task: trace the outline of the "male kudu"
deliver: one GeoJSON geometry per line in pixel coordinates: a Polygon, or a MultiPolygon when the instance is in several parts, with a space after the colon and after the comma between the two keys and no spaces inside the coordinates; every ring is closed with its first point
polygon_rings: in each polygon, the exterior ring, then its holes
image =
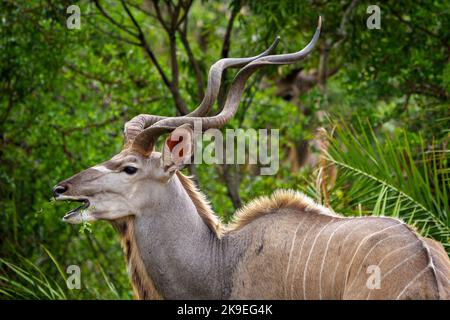
{"type": "Polygon", "coordinates": [[[432,240],[423,238],[400,220],[384,217],[365,217],[351,218],[340,216],[314,202],[302,194],[289,190],[276,191],[272,196],[258,198],[237,212],[231,224],[223,225],[211,209],[203,194],[198,191],[191,180],[178,171],[191,156],[193,121],[200,121],[204,130],[211,128],[221,128],[235,113],[246,82],[250,75],[262,66],[277,64],[289,64],[302,60],[311,52],[319,37],[321,19],[312,41],[302,50],[294,54],[269,55],[279,40],[259,56],[248,58],[229,58],[220,60],[211,67],[206,95],[198,108],[187,116],[168,118],[151,115],[139,115],[125,125],[125,148],[110,160],[81,172],[57,185],[53,190],[56,200],[81,201],[83,205],[67,214],[63,220],[72,224],[84,221],[105,220],[113,224],[120,234],[132,284],[137,298],[144,299],[406,299],[448,299],[450,295],[450,261],[442,245],[432,240]],[[206,116],[218,95],[223,69],[241,67],[231,86],[222,111],[216,116],[206,116]],[[377,266],[379,273],[379,286],[368,286],[368,266],[377,266]],[[153,151],[157,137],[169,132],[161,153],[153,151]],[[173,152],[183,142],[183,152],[173,152]]]}

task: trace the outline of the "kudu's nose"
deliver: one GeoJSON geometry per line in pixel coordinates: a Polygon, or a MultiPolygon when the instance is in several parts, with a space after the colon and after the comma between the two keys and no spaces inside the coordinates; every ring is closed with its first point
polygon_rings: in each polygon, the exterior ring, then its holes
{"type": "Polygon", "coordinates": [[[68,188],[66,187],[68,186],[62,185],[56,185],[53,189],[53,193],[54,197],[59,197],[57,196],[61,195],[66,192],[68,188]]]}

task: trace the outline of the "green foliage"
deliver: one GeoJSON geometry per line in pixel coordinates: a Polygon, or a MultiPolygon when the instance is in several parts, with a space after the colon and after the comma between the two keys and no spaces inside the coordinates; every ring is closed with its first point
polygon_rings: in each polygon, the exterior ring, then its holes
{"type": "Polygon", "coordinates": [[[100,265],[98,266],[102,281],[106,283],[109,289],[106,293],[99,293],[98,288],[87,287],[82,290],[75,288],[70,290],[66,284],[68,280],[68,276],[56,259],[46,247],[41,247],[51,261],[58,272],[55,278],[52,273],[48,273],[45,268],[22,256],[17,256],[17,265],[4,259],[0,258],[0,264],[2,267],[0,275],[0,293],[3,299],[27,299],[50,300],[85,299],[118,299],[122,298],[106,273],[100,265]]]}
{"type": "Polygon", "coordinates": [[[0,288],[0,292],[4,298],[20,299],[59,300],[66,300],[68,297],[60,285],[55,281],[47,278],[47,276],[35,265],[30,261],[22,257],[18,260],[21,266],[15,265],[1,258],[0,261],[5,270],[15,275],[15,277],[9,276],[0,276],[0,281],[2,281],[2,288],[0,288]]]}
{"type": "Polygon", "coordinates": [[[330,138],[330,144],[327,155],[328,161],[338,169],[338,178],[334,187],[330,192],[332,196],[331,205],[337,212],[349,214],[382,215],[398,217],[416,227],[423,235],[437,239],[446,246],[449,251],[450,229],[449,203],[450,188],[448,163],[450,159],[450,153],[437,145],[426,146],[420,135],[408,133],[400,129],[396,132],[391,134],[385,133],[378,137],[368,123],[358,125],[359,131],[341,123],[336,125],[335,138],[330,138]]]}

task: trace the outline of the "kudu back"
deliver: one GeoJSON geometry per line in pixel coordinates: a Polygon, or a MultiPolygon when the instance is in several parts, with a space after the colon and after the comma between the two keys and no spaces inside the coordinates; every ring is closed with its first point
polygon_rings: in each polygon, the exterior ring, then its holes
{"type": "Polygon", "coordinates": [[[319,37],[321,20],[310,43],[302,50],[294,54],[269,55],[278,42],[278,38],[269,49],[255,57],[221,59],[211,67],[208,78],[208,87],[205,97],[196,110],[185,116],[169,118],[151,115],[139,115],[125,125],[125,142],[123,150],[112,159],[81,172],[57,185],[53,190],[56,200],[82,202],[81,206],[65,215],[63,221],[70,223],[100,220],[110,221],[120,235],[130,277],[136,297],[140,299],[448,299],[450,294],[450,261],[441,244],[422,237],[400,220],[384,217],[343,217],[316,203],[301,193],[290,190],[277,190],[271,196],[257,198],[235,213],[232,223],[224,226],[214,213],[205,197],[180,170],[190,160],[193,148],[193,123],[200,121],[204,130],[223,127],[235,114],[247,80],[253,72],[265,65],[294,63],[303,59],[311,52],[319,37]],[[222,111],[216,116],[207,116],[218,95],[222,74],[225,69],[241,67],[232,83],[222,111]],[[157,137],[167,134],[161,153],[154,151],[157,137]]]}

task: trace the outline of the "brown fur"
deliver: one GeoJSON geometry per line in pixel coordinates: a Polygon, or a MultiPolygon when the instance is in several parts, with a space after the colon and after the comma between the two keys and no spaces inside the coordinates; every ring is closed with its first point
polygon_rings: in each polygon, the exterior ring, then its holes
{"type": "Polygon", "coordinates": [[[198,190],[192,180],[188,177],[177,171],[177,176],[196,207],[199,214],[210,229],[215,232],[218,237],[221,237],[224,233],[238,230],[258,218],[267,214],[273,213],[282,208],[292,209],[304,212],[337,216],[331,210],[316,203],[308,197],[298,191],[278,189],[270,196],[263,196],[253,200],[235,213],[232,221],[227,225],[222,224],[219,217],[216,216],[205,196],[202,192],[198,190]]]}
{"type": "MultiPolygon", "coordinates": [[[[271,224],[273,214],[285,212],[279,219],[292,220],[286,230],[297,223],[295,216],[301,216],[306,225],[312,225],[311,219],[317,224],[313,229],[317,230],[334,221],[371,219],[366,217],[362,218],[349,218],[341,216],[318,204],[303,194],[290,190],[277,190],[270,196],[259,197],[236,212],[231,223],[224,226],[212,210],[203,193],[199,191],[187,176],[177,173],[178,178],[197,209],[198,213],[208,227],[219,237],[241,229],[258,219],[262,219],[262,225],[271,224]]],[[[308,277],[313,277],[317,283],[317,272],[313,271],[330,265],[318,265],[311,257],[309,270],[298,264],[313,253],[312,248],[315,242],[314,234],[309,234],[313,244],[303,240],[306,249],[299,252],[293,249],[296,242],[297,246],[303,238],[300,232],[297,241],[293,240],[290,255],[296,253],[288,262],[288,266],[282,263],[285,253],[280,252],[276,243],[266,242],[263,249],[264,242],[257,241],[250,246],[242,262],[251,273],[237,274],[238,279],[233,282],[239,285],[233,289],[238,297],[252,297],[256,294],[250,289],[257,288],[260,296],[264,291],[268,294],[276,292],[278,297],[303,298],[297,294],[302,292],[302,270],[308,270],[308,277]],[[287,268],[286,283],[291,283],[288,287],[278,286],[267,288],[263,285],[271,284],[268,280],[274,276],[272,265],[278,270],[287,268]],[[266,255],[260,255],[261,250],[268,251],[273,250],[275,259],[281,263],[269,263],[265,259],[272,259],[266,255]],[[262,264],[267,266],[265,270],[260,269],[262,264]],[[255,272],[260,275],[255,278],[255,272]]],[[[413,260],[426,266],[420,274],[421,285],[430,295],[425,297],[447,299],[450,295],[448,283],[450,276],[449,261],[441,244],[432,240],[421,237],[413,230],[399,221],[397,223],[401,225],[417,238],[417,244],[390,257],[382,265],[386,270],[412,252],[418,252],[413,260]]],[[[148,274],[140,256],[134,233],[134,217],[128,217],[112,222],[120,234],[134,293],[137,299],[164,299],[148,274]]],[[[352,278],[360,271],[353,269],[360,264],[365,254],[362,246],[359,255],[354,247],[359,243],[369,247],[370,242],[364,243],[358,241],[353,246],[349,243],[348,251],[340,253],[344,263],[340,265],[340,276],[336,278],[336,286],[342,289],[353,283],[352,278]],[[344,261],[350,262],[348,268],[344,261]]],[[[367,290],[358,291],[363,285],[355,281],[354,290],[341,292],[341,299],[360,299],[369,298],[367,290]]],[[[416,297],[417,286],[407,287],[398,296],[403,298],[416,297]]],[[[281,230],[266,230],[262,239],[266,237],[273,239],[281,230]]],[[[311,289],[311,282],[306,282],[308,298],[317,297],[316,292],[311,289]]],[[[314,256],[323,254],[323,248],[317,244],[314,256]]],[[[382,293],[375,291],[370,298],[377,299],[383,298],[382,293]]],[[[323,290],[324,297],[337,296],[328,291],[324,285],[323,290]]],[[[324,271],[323,284],[330,280],[327,275],[332,273],[324,271]]],[[[389,285],[392,281],[388,281],[386,290],[391,293],[389,285]]],[[[340,237],[346,238],[345,233],[340,232],[340,237]]],[[[329,257],[332,249],[330,244],[329,257]]],[[[359,231],[357,224],[355,231],[359,231]]]]}
{"type": "Polygon", "coordinates": [[[450,298],[450,290],[449,286],[445,286],[444,283],[450,283],[450,268],[446,267],[448,264],[448,256],[444,254],[446,252],[442,244],[432,239],[424,238],[423,240],[426,244],[432,263],[437,282],[440,298],[444,297],[450,298]]]}
{"type": "MultiPolygon", "coordinates": [[[[351,220],[368,218],[364,217],[357,218],[340,216],[329,209],[318,204],[308,197],[301,193],[291,190],[277,190],[270,196],[263,196],[255,199],[236,212],[231,223],[227,225],[223,225],[212,210],[203,193],[198,190],[190,179],[180,173],[177,174],[181,182],[190,197],[197,208],[199,214],[207,225],[220,237],[227,233],[239,230],[257,219],[279,212],[287,212],[281,209],[288,209],[293,212],[311,215],[320,215],[334,219],[342,220],[346,219],[351,220]]],[[[417,248],[426,261],[430,272],[427,275],[437,288],[437,297],[447,299],[450,295],[448,284],[450,277],[450,270],[445,270],[449,262],[442,245],[430,239],[423,238],[411,227],[406,225],[398,219],[392,218],[387,218],[391,220],[397,220],[399,224],[404,225],[406,229],[418,239],[420,243],[417,248]]]]}
{"type": "Polygon", "coordinates": [[[303,212],[313,214],[321,214],[333,216],[337,216],[332,211],[316,203],[302,193],[291,190],[285,190],[281,189],[276,191],[270,196],[263,196],[253,200],[235,213],[232,222],[224,228],[227,232],[238,230],[260,217],[269,214],[278,212],[279,209],[291,209],[299,212],[303,212]]]}
{"type": "Polygon", "coordinates": [[[222,225],[219,218],[214,213],[206,197],[202,192],[198,190],[193,181],[188,177],[177,171],[177,176],[185,190],[197,209],[198,213],[208,227],[220,238],[223,232],[222,225]]]}
{"type": "Polygon", "coordinates": [[[146,270],[143,262],[139,254],[138,246],[137,245],[134,234],[134,218],[130,216],[119,220],[113,221],[113,225],[119,232],[128,270],[132,285],[134,294],[136,299],[144,300],[148,299],[155,300],[159,300],[163,299],[161,295],[157,290],[152,280],[149,276],[146,270]]]}
{"type": "MultiPolygon", "coordinates": [[[[231,223],[227,225],[223,225],[218,217],[214,213],[204,194],[197,189],[193,181],[188,177],[177,171],[177,176],[189,196],[197,209],[198,213],[208,227],[220,238],[224,233],[239,230],[256,219],[265,215],[277,212],[279,209],[286,208],[314,214],[335,215],[330,210],[316,203],[301,193],[290,190],[276,190],[271,197],[263,196],[254,200],[236,212],[231,223]]],[[[146,271],[142,260],[139,255],[137,244],[134,235],[134,217],[128,217],[113,222],[121,237],[121,241],[127,265],[127,267],[132,284],[135,298],[140,299],[154,299],[158,300],[163,299],[146,271]]]]}

